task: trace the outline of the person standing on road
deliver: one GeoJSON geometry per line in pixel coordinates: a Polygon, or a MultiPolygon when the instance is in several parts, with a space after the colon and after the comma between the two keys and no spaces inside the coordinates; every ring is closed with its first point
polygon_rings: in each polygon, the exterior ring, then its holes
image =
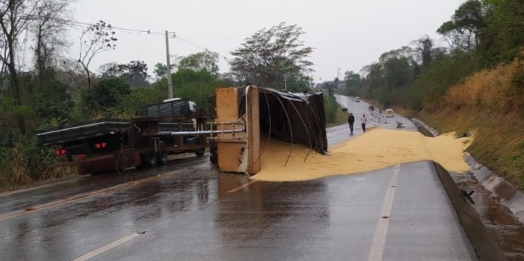
{"type": "Polygon", "coordinates": [[[350,130],[350,135],[353,135],[353,129],[355,118],[353,114],[351,113],[349,113],[348,120],[348,122],[350,130]]]}
{"type": "Polygon", "coordinates": [[[361,123],[363,132],[365,133],[366,131],[366,124],[368,120],[365,114],[364,113],[361,119],[361,123]]]}

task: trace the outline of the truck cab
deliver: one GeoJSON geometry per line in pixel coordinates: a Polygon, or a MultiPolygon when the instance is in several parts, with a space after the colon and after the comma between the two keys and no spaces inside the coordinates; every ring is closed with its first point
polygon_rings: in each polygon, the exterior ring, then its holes
{"type": "MultiPolygon", "coordinates": [[[[191,112],[193,112],[197,110],[198,108],[195,102],[191,101],[189,101],[189,108],[191,112]]],[[[181,98],[170,98],[162,101],[165,102],[169,102],[174,101],[181,100],[181,98]]]]}

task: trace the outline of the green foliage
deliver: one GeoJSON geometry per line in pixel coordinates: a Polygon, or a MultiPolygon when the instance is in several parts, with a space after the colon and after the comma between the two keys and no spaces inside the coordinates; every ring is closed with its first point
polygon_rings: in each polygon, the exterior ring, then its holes
{"type": "Polygon", "coordinates": [[[496,65],[500,62],[510,62],[519,54],[524,44],[524,18],[524,6],[520,0],[483,0],[484,8],[486,11],[485,20],[487,25],[479,32],[482,41],[480,50],[485,62],[487,66],[492,66],[496,65]]]}
{"type": "Polygon", "coordinates": [[[475,72],[476,62],[475,58],[470,54],[460,52],[456,52],[453,56],[449,56],[439,61],[434,63],[418,77],[409,90],[409,94],[411,97],[411,104],[406,104],[417,110],[420,110],[424,104],[431,104],[440,100],[451,86],[458,83],[474,72],[475,72]]]}
{"type": "Polygon", "coordinates": [[[140,108],[146,105],[161,102],[166,99],[167,95],[167,90],[163,88],[160,88],[160,85],[156,85],[155,87],[136,87],[131,89],[131,93],[123,98],[120,103],[115,107],[113,111],[115,114],[135,116],[140,108]]]}
{"type": "Polygon", "coordinates": [[[71,117],[70,111],[72,110],[75,104],[68,90],[69,86],[59,81],[54,80],[49,83],[36,90],[33,99],[37,101],[34,105],[34,107],[36,114],[43,124],[47,125],[51,122],[57,122],[61,125],[67,124],[71,117]]]}
{"type": "Polygon", "coordinates": [[[212,75],[218,75],[219,71],[218,62],[219,57],[217,53],[207,51],[205,52],[201,52],[189,55],[181,59],[178,65],[178,70],[189,70],[198,72],[199,71],[205,71],[212,75]]]}
{"type": "Polygon", "coordinates": [[[306,32],[296,25],[288,25],[282,23],[269,29],[262,29],[246,39],[242,46],[231,53],[235,58],[230,63],[232,73],[237,77],[239,82],[245,83],[248,82],[263,87],[268,87],[277,89],[281,89],[286,77],[296,76],[309,73],[313,63],[308,60],[309,55],[314,51],[311,47],[306,47],[299,37],[306,32]]]}
{"type": "Polygon", "coordinates": [[[156,65],[155,63],[155,68],[153,72],[157,77],[162,78],[166,77],[167,73],[167,65],[161,63],[157,63],[156,65]]]}
{"type": "Polygon", "coordinates": [[[351,71],[345,73],[345,87],[346,89],[345,93],[350,96],[362,96],[359,92],[360,83],[361,81],[360,74],[351,71]]]}
{"type": "Polygon", "coordinates": [[[148,67],[146,63],[142,61],[136,60],[137,61],[132,61],[126,64],[110,64],[102,67],[103,73],[102,78],[112,78],[119,77],[125,79],[127,83],[131,86],[149,86],[150,84],[147,80],[148,72],[147,74],[148,67]]]}
{"type": "Polygon", "coordinates": [[[61,173],[54,170],[48,170],[47,165],[53,162],[55,158],[53,151],[48,148],[39,147],[35,137],[30,137],[22,135],[18,130],[14,129],[7,136],[0,144],[0,189],[8,187],[23,185],[28,183],[34,181],[55,177],[61,173]]]}
{"type": "Polygon", "coordinates": [[[486,27],[485,18],[483,14],[482,2],[475,0],[468,0],[462,4],[455,12],[451,21],[444,22],[436,32],[440,34],[445,37],[445,38],[453,49],[468,52],[473,51],[479,44],[479,32],[486,27]]]}
{"type": "Polygon", "coordinates": [[[295,75],[293,75],[289,77],[286,77],[286,81],[285,86],[289,92],[300,93],[301,93],[305,91],[309,91],[311,86],[313,85],[313,78],[310,77],[305,75],[299,74],[295,75]]]}
{"type": "Polygon", "coordinates": [[[124,79],[120,78],[108,78],[100,80],[91,90],[84,91],[82,95],[82,99],[88,111],[96,113],[101,112],[119,104],[121,100],[131,93],[131,89],[124,79]]]}
{"type": "Polygon", "coordinates": [[[325,109],[326,123],[331,123],[335,122],[337,114],[337,111],[338,105],[335,98],[331,95],[324,95],[324,105],[325,109]]]}

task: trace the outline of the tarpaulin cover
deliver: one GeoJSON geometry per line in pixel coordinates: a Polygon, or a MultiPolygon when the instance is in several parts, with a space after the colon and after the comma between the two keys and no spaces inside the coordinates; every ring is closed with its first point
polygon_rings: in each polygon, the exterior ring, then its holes
{"type": "MultiPolygon", "coordinates": [[[[285,91],[266,88],[259,88],[260,126],[261,132],[284,141],[297,144],[302,144],[320,153],[326,153],[328,145],[327,142],[325,113],[323,93],[320,92],[316,93],[298,94],[285,91]]],[[[242,115],[245,110],[245,104],[242,103],[240,107],[242,115]]]]}

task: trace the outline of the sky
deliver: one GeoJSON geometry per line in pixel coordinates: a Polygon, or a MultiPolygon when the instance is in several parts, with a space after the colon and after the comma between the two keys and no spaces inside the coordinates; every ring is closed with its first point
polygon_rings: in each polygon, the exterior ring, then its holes
{"type": "MultiPolygon", "coordinates": [[[[117,27],[156,32],[173,32],[178,36],[169,39],[169,47],[171,56],[183,56],[207,50],[217,52],[220,56],[219,66],[222,73],[229,70],[227,60],[232,58],[230,53],[241,46],[245,39],[262,29],[268,29],[283,22],[289,25],[297,24],[306,33],[300,37],[306,46],[312,46],[314,50],[309,59],[314,63],[312,76],[315,82],[331,80],[338,76],[342,79],[346,71],[359,72],[362,67],[376,61],[382,53],[409,45],[415,40],[427,35],[436,40],[438,45],[445,45],[436,31],[442,23],[449,20],[455,11],[463,1],[456,0],[277,0],[147,0],[79,0],[72,5],[74,21],[93,23],[102,20],[117,27]]],[[[133,60],[146,61],[151,72],[157,62],[166,64],[166,48],[165,37],[161,35],[144,33],[116,31],[117,45],[115,50],[105,52],[95,57],[89,69],[96,72],[101,65],[112,62],[127,63],[133,60]]],[[[77,58],[81,28],[72,28],[70,32],[71,46],[69,50],[72,58],[77,58]]]]}

